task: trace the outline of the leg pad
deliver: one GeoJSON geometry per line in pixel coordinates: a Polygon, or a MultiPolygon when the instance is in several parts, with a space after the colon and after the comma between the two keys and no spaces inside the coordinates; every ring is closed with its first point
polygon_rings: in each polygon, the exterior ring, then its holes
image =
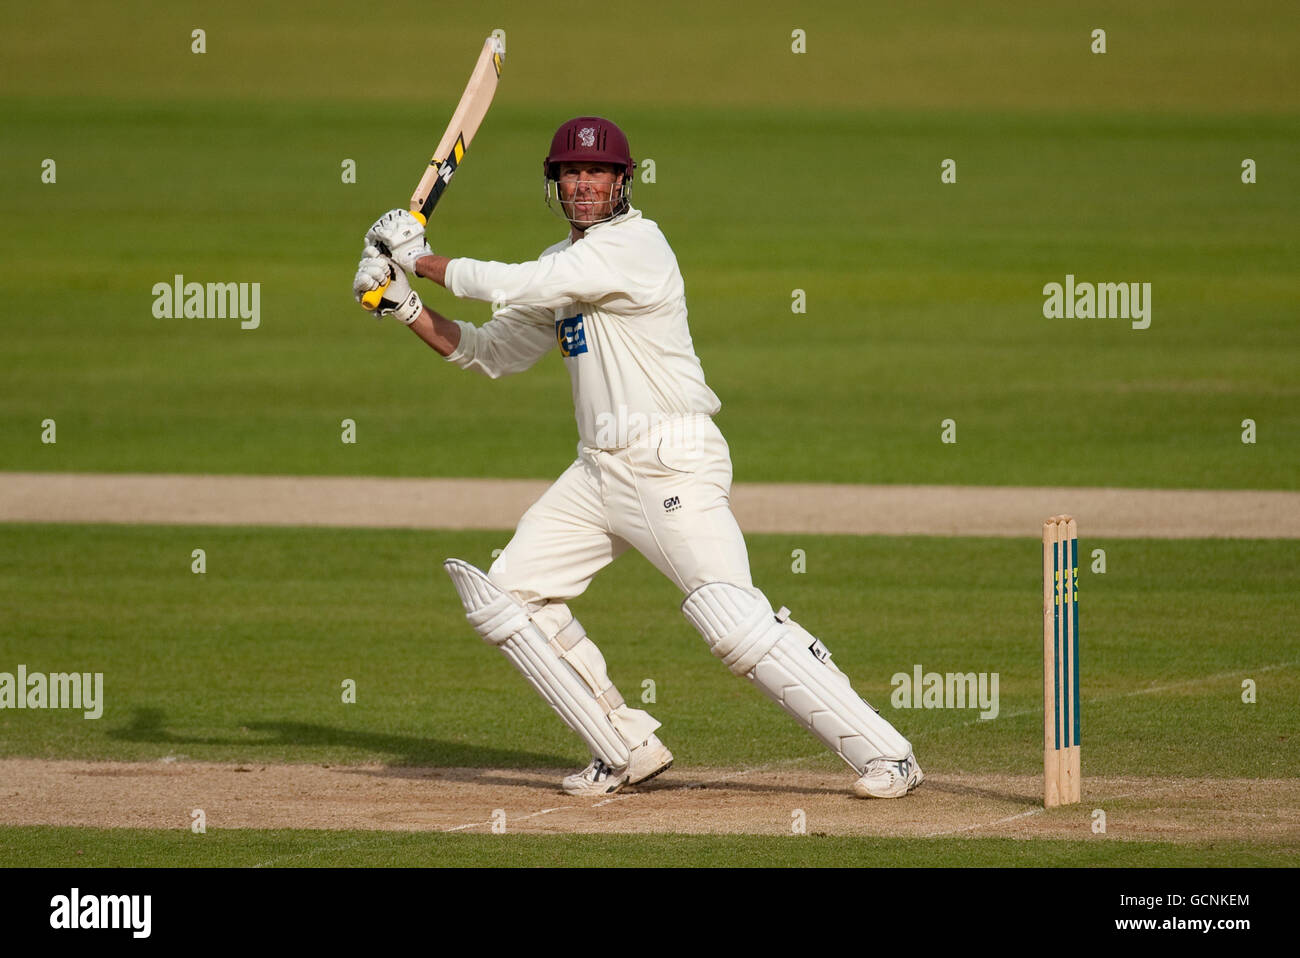
{"type": "Polygon", "coordinates": [[[712,652],[736,674],[743,675],[859,773],[875,758],[903,759],[911,753],[911,746],[879,713],[853,691],[848,677],[834,665],[826,646],[791,619],[786,608],[775,613],[762,593],[727,583],[710,583],[691,592],[682,603],[683,614],[707,641],[712,652]]]}

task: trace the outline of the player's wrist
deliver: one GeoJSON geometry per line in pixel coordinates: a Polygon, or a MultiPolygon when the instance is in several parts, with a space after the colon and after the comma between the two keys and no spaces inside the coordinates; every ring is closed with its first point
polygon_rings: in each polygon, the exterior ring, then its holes
{"type": "Polygon", "coordinates": [[[434,282],[439,285],[446,286],[446,268],[451,259],[431,252],[427,255],[422,256],[416,261],[414,271],[416,275],[434,282]]]}

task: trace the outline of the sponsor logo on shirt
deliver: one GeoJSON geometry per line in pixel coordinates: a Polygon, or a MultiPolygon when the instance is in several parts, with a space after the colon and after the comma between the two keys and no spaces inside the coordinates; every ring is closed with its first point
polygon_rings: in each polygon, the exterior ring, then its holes
{"type": "Polygon", "coordinates": [[[579,313],[575,316],[556,321],[556,331],[557,339],[562,356],[571,357],[588,352],[588,348],[585,337],[583,314],[579,313]]]}
{"type": "Polygon", "coordinates": [[[664,500],[663,504],[666,512],[675,511],[681,507],[680,497],[674,496],[664,500]]]}

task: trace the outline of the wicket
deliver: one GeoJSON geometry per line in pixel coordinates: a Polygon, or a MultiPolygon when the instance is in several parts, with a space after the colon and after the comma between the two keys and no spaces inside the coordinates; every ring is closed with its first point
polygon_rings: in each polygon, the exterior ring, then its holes
{"type": "Polygon", "coordinates": [[[1047,519],[1043,525],[1044,753],[1044,807],[1081,802],[1079,629],[1078,612],[1078,550],[1077,523],[1072,516],[1058,515],[1047,519]]]}

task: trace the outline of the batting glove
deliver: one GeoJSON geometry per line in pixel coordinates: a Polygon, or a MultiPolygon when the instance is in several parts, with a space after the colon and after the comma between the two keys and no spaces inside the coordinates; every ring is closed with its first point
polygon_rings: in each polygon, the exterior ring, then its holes
{"type": "Polygon", "coordinates": [[[434,253],[427,242],[424,223],[408,210],[396,209],[383,215],[366,233],[366,241],[393,259],[405,271],[414,274],[416,262],[419,258],[434,253]]]}
{"type": "Polygon", "coordinates": [[[366,246],[353,283],[354,298],[367,309],[372,308],[364,302],[368,293],[379,291],[378,303],[373,308],[376,318],[391,315],[409,326],[414,323],[422,311],[423,305],[418,295],[412,290],[404,272],[392,259],[384,255],[375,246],[366,246]]]}

